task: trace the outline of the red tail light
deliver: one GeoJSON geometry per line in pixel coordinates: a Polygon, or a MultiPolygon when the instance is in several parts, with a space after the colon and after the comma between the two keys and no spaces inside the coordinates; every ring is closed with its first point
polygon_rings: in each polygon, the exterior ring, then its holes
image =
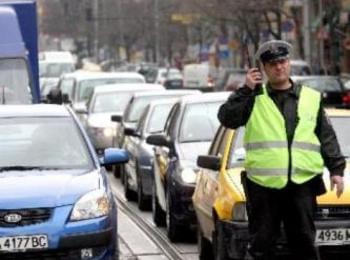
{"type": "Polygon", "coordinates": [[[342,99],[343,104],[346,105],[350,105],[350,92],[345,92],[347,93],[343,94],[342,99]]]}

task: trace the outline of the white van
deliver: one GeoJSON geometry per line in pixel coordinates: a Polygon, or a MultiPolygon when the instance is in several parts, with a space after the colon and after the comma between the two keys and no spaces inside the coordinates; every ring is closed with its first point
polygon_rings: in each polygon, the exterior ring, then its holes
{"type": "Polygon", "coordinates": [[[219,69],[210,66],[206,63],[201,63],[203,64],[188,64],[184,66],[183,75],[184,84],[184,88],[212,88],[215,86],[215,82],[217,79],[219,75],[219,69]]]}

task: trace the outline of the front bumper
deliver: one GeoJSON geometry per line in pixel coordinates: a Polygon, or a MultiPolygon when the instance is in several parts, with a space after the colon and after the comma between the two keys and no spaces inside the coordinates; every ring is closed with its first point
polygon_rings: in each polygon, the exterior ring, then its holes
{"type": "Polygon", "coordinates": [[[50,219],[40,224],[21,226],[13,228],[0,228],[0,237],[11,236],[45,234],[48,238],[48,248],[14,252],[0,252],[0,259],[78,259],[82,259],[86,260],[90,259],[103,260],[112,259],[118,249],[117,240],[116,209],[114,208],[108,216],[92,219],[72,222],[68,222],[72,206],[62,206],[53,209],[50,219]]]}
{"type": "MultiPolygon", "coordinates": [[[[225,245],[227,245],[227,252],[230,257],[236,259],[241,259],[245,256],[248,244],[249,239],[248,222],[221,221],[219,221],[219,225],[222,225],[224,240],[225,245]]],[[[338,220],[336,221],[315,221],[315,225],[317,230],[325,229],[329,229],[350,228],[350,222],[347,220],[338,220]]],[[[327,255],[338,254],[343,252],[349,254],[350,250],[350,244],[346,244],[342,245],[331,246],[325,245],[318,245],[319,250],[322,255],[327,255]]],[[[283,230],[281,230],[281,237],[277,240],[276,245],[276,255],[288,255],[289,251],[286,240],[285,235],[283,230]]]]}
{"type": "Polygon", "coordinates": [[[175,180],[172,184],[170,188],[170,194],[172,199],[173,209],[173,216],[181,223],[185,225],[196,225],[197,223],[196,217],[193,205],[192,198],[193,193],[195,188],[195,185],[188,184],[184,184],[175,180]]]}

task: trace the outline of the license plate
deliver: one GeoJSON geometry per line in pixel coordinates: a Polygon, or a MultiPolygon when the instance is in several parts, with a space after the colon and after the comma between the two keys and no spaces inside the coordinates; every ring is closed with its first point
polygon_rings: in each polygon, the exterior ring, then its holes
{"type": "Polygon", "coordinates": [[[327,229],[317,230],[316,233],[316,237],[315,241],[317,245],[337,245],[350,244],[350,229],[344,229],[346,228],[342,229],[327,229]]]}
{"type": "Polygon", "coordinates": [[[4,237],[0,237],[0,251],[24,251],[30,249],[39,249],[48,248],[48,240],[47,235],[32,235],[30,236],[22,236],[4,237]]]}

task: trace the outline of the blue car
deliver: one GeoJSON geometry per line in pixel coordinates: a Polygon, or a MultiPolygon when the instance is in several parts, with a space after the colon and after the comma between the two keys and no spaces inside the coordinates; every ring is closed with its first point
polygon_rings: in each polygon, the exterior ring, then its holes
{"type": "Polygon", "coordinates": [[[128,162],[128,154],[123,150],[110,148],[105,150],[101,158],[98,158],[87,136],[75,115],[69,107],[54,105],[23,105],[13,106],[0,106],[0,259],[118,259],[117,218],[117,207],[111,191],[104,166],[114,164],[128,162]]]}

